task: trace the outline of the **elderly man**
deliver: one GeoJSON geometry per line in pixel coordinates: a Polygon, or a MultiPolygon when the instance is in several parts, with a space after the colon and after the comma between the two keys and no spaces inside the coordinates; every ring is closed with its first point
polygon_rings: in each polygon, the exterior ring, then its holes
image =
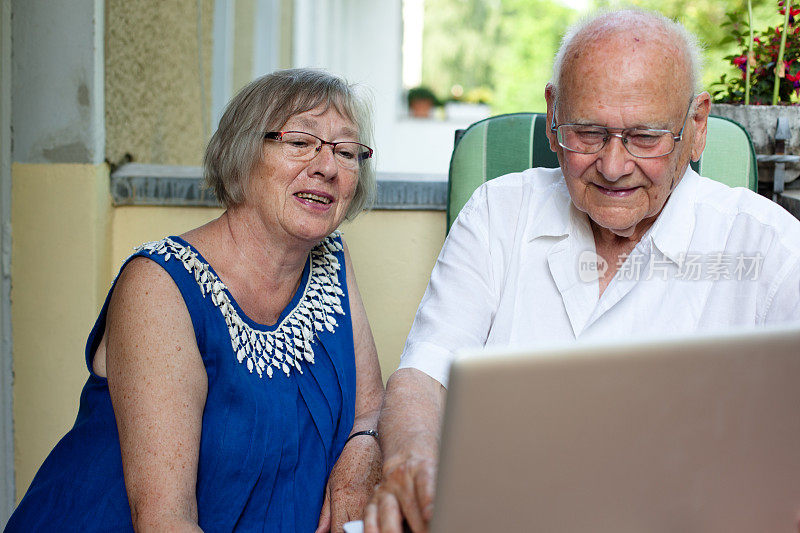
{"type": "Polygon", "coordinates": [[[648,11],[621,11],[596,16],[568,32],[556,57],[553,80],[546,86],[550,146],[558,155],[560,170],[532,169],[492,180],[477,190],[455,223],[438,260],[405,347],[400,367],[390,378],[379,428],[384,457],[384,478],[367,508],[365,531],[400,531],[401,512],[414,531],[425,531],[432,515],[439,432],[449,362],[459,348],[494,345],[525,345],[567,339],[623,339],[630,336],[754,326],[800,320],[800,223],[778,206],[748,190],[731,188],[696,175],[688,166],[704,151],[710,99],[699,87],[699,50],[694,38],[680,25],[648,11]]]}

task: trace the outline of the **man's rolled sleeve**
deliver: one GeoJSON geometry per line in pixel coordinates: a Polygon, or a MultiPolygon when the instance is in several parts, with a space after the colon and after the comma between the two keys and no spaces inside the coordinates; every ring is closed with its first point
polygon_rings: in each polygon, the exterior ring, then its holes
{"type": "Polygon", "coordinates": [[[400,362],[399,369],[406,368],[413,368],[421,371],[435,379],[445,387],[448,385],[449,369],[453,356],[450,351],[434,344],[423,342],[419,342],[412,345],[406,345],[400,362]]]}

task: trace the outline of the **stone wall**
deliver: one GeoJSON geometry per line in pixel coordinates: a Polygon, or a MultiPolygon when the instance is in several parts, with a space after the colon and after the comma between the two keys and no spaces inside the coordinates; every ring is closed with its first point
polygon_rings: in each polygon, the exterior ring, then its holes
{"type": "MultiPolygon", "coordinates": [[[[775,135],[778,116],[788,117],[791,134],[791,138],[786,147],[786,154],[800,155],[800,106],[750,106],[727,104],[712,104],[710,113],[734,120],[746,128],[750,134],[757,154],[775,154],[775,135]]],[[[769,163],[759,165],[759,182],[772,182],[773,165],[769,163]]],[[[787,164],[785,180],[787,183],[796,179],[800,174],[800,164],[787,164]]]]}

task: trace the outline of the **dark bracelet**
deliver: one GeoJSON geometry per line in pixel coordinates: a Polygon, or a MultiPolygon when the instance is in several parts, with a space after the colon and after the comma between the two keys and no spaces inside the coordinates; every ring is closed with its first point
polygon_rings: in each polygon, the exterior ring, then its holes
{"type": "Polygon", "coordinates": [[[368,435],[374,437],[378,441],[378,432],[373,429],[368,429],[366,430],[359,431],[350,435],[345,442],[345,445],[352,439],[357,436],[364,435],[368,435]]]}

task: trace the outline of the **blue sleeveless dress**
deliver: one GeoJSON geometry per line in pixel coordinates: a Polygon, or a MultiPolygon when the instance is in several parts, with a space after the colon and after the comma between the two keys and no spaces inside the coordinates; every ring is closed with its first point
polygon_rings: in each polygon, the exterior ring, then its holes
{"type": "MultiPolygon", "coordinates": [[[[311,532],[316,528],[328,476],[353,426],[356,380],[352,329],[341,239],[337,231],[310,252],[298,290],[274,326],[260,325],[245,315],[212,268],[194,248],[178,236],[143,245],[131,258],[141,256],[154,260],[169,273],[179,289],[190,314],[200,352],[208,377],[208,395],[203,415],[197,482],[198,521],[203,531],[311,532]]],[[[111,289],[87,342],[86,360],[91,375],[82,391],[77,421],[46,459],[7,525],[6,531],[132,531],[130,511],[124,486],[119,439],[106,379],[92,372],[92,358],[103,335],[111,289]]]]}

